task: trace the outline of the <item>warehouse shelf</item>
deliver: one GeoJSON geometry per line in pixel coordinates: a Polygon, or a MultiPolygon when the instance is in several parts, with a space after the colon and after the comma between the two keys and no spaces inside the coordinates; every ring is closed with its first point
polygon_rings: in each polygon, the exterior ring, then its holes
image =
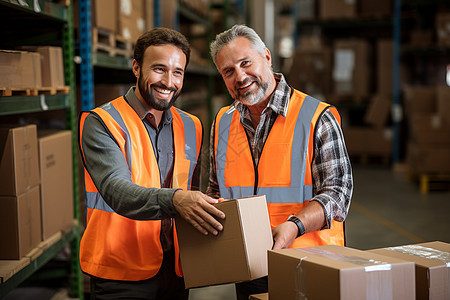
{"type": "Polygon", "coordinates": [[[193,22],[202,24],[203,25],[209,28],[211,27],[211,22],[205,17],[194,11],[182,4],[179,4],[178,8],[178,12],[180,16],[185,18],[193,22]]]}
{"type": "Polygon", "coordinates": [[[0,0],[0,4],[4,5],[5,7],[2,13],[6,13],[7,6],[13,10],[9,10],[8,13],[13,14],[19,10],[26,12],[33,13],[39,18],[49,18],[53,19],[57,21],[66,22],[68,21],[68,12],[67,7],[51,2],[45,1],[34,1],[30,0],[26,1],[8,0],[0,0]]]}
{"type": "Polygon", "coordinates": [[[52,247],[45,249],[41,255],[32,261],[32,263],[4,282],[0,284],[0,295],[2,296],[19,285],[25,278],[30,276],[39,269],[60,251],[64,245],[70,244],[71,296],[83,299],[82,284],[82,276],[78,261],[80,230],[79,226],[78,169],[77,140],[75,90],[74,43],[72,3],[67,1],[65,5],[42,0],[8,0],[0,0],[0,26],[2,30],[2,40],[0,44],[1,49],[13,49],[26,45],[44,45],[61,46],[63,51],[64,78],[65,86],[62,93],[58,93],[58,89],[38,89],[24,95],[16,90],[11,91],[12,96],[7,96],[4,92],[0,98],[0,115],[4,116],[35,112],[39,112],[55,110],[64,110],[66,128],[72,131],[72,147],[74,215],[76,222],[72,230],[56,241],[52,247]],[[39,24],[31,27],[30,24],[39,24]]]}
{"type": "Polygon", "coordinates": [[[22,268],[16,265],[22,263],[21,261],[6,261],[6,263],[2,265],[5,271],[7,263],[11,263],[11,267],[19,269],[18,271],[14,272],[14,274],[4,282],[0,284],[0,299],[6,295],[32,275],[46,264],[55,256],[62,251],[64,247],[68,244],[76,241],[79,234],[79,226],[74,226],[71,230],[64,234],[53,243],[47,248],[44,242],[42,247],[46,248],[42,253],[35,258],[30,260],[30,262],[23,263],[24,267],[22,268]]]}
{"type": "Polygon", "coordinates": [[[400,51],[401,57],[412,56],[434,57],[439,56],[449,56],[450,54],[450,48],[446,47],[431,46],[427,47],[417,47],[403,46],[400,51]]]}
{"type": "Polygon", "coordinates": [[[326,29],[328,28],[333,29],[344,29],[365,28],[383,26],[392,26],[393,22],[393,18],[389,17],[385,17],[381,18],[377,18],[351,19],[315,20],[303,20],[298,23],[302,26],[319,26],[326,29]]]}
{"type": "Polygon", "coordinates": [[[92,65],[96,67],[100,67],[116,69],[123,70],[131,70],[132,66],[132,58],[128,58],[120,56],[110,56],[109,54],[100,52],[94,52],[90,55],[92,55],[92,65]]]}
{"type": "Polygon", "coordinates": [[[27,96],[6,96],[0,97],[0,115],[9,115],[25,113],[33,112],[37,112],[50,110],[65,109],[69,109],[69,95],[65,94],[59,95],[49,95],[27,96]]]}

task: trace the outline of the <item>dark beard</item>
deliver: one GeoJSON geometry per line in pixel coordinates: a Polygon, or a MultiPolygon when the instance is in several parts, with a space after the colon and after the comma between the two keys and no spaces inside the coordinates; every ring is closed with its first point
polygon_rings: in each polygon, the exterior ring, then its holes
{"type": "Polygon", "coordinates": [[[144,82],[142,72],[138,80],[138,87],[141,94],[145,102],[152,108],[159,111],[165,111],[171,108],[174,104],[179,96],[178,89],[174,88],[173,87],[169,88],[161,84],[152,84],[149,90],[149,86],[144,82]],[[158,101],[150,91],[152,87],[157,87],[163,89],[167,89],[173,91],[174,93],[173,97],[171,98],[169,102],[162,101],[158,101]]]}

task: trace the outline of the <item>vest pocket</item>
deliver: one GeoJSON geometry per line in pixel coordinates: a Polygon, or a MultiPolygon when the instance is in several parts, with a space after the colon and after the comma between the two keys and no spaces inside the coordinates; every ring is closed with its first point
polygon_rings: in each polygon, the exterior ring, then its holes
{"type": "Polygon", "coordinates": [[[277,143],[275,144],[267,144],[265,145],[259,162],[258,171],[260,187],[272,187],[281,186],[286,187],[291,185],[291,149],[292,145],[289,143],[277,143]]]}

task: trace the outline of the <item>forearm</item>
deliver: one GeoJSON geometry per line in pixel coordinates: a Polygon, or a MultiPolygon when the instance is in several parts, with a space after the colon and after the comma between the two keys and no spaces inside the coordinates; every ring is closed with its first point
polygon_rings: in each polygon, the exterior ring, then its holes
{"type": "Polygon", "coordinates": [[[300,219],[305,227],[306,233],[315,231],[320,230],[326,225],[326,220],[324,210],[322,206],[319,202],[315,201],[310,201],[307,206],[304,207],[301,211],[296,214],[296,217],[300,219]]]}

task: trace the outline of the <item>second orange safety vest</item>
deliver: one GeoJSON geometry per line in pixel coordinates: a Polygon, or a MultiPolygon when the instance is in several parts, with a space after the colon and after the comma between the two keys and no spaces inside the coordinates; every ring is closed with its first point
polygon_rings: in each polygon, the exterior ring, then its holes
{"type": "MultiPolygon", "coordinates": [[[[114,212],[104,200],[94,184],[87,170],[84,170],[87,213],[87,225],[80,244],[80,264],[83,271],[91,275],[105,279],[134,281],[147,279],[156,275],[160,268],[163,258],[163,252],[160,240],[161,220],[140,221],[129,219],[114,212]]],[[[104,124],[122,152],[128,164],[131,175],[132,182],[143,187],[161,188],[159,169],[150,138],[143,122],[123,97],[119,98],[80,116],[80,131],[79,141],[80,149],[84,162],[84,156],[81,142],[85,117],[90,113],[96,114],[104,124]]],[[[202,140],[203,129],[199,119],[173,107],[170,110],[173,116],[173,133],[175,154],[172,187],[187,190],[191,188],[193,172],[199,157],[202,140]]],[[[174,225],[174,240],[176,267],[177,276],[182,276],[176,230],[174,225]]]]}
{"type": "MultiPolygon", "coordinates": [[[[340,124],[340,116],[335,108],[327,104],[296,90],[292,90],[286,117],[278,116],[268,136],[263,148],[258,165],[254,165],[251,151],[244,128],[240,122],[240,113],[233,107],[222,108],[216,116],[214,146],[216,162],[217,176],[221,197],[228,199],[240,198],[255,195],[266,195],[270,221],[273,228],[286,221],[290,215],[295,214],[305,207],[314,196],[312,182],[311,164],[313,160],[314,150],[314,134],[317,122],[322,113],[327,109],[331,111],[340,124]]],[[[332,220],[331,228],[305,234],[295,240],[291,248],[307,247],[330,244],[339,245],[344,245],[344,236],[343,223],[332,220]]]]}

